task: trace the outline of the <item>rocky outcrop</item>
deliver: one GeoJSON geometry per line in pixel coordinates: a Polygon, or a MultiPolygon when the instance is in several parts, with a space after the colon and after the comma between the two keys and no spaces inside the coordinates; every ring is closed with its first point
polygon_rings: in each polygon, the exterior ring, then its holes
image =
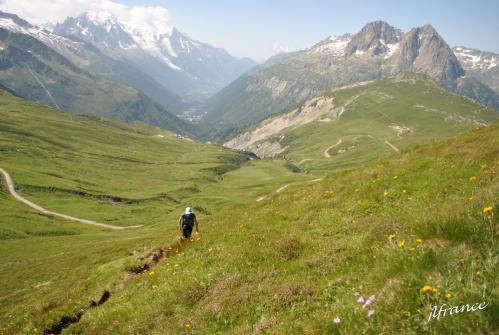
{"type": "Polygon", "coordinates": [[[366,24],[359,33],[355,34],[345,48],[345,54],[350,55],[358,53],[362,53],[370,50],[373,55],[378,55],[389,51],[387,44],[394,44],[398,42],[403,34],[400,30],[393,27],[383,21],[376,21],[366,24]]]}
{"type": "Polygon", "coordinates": [[[399,50],[394,57],[394,61],[395,65],[399,71],[419,71],[424,73],[439,81],[452,81],[464,75],[464,70],[449,46],[430,24],[422,27],[414,28],[404,35],[400,43],[399,50]]]}

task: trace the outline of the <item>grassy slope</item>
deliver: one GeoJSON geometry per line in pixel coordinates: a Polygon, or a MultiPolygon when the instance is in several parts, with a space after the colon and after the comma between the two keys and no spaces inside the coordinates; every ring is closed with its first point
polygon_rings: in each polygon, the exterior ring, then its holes
{"type": "Polygon", "coordinates": [[[203,225],[205,232],[201,240],[187,246],[184,250],[160,262],[152,274],[143,274],[131,280],[124,289],[103,306],[90,310],[80,322],[67,330],[68,334],[166,334],[378,334],[382,333],[407,334],[475,334],[492,333],[499,326],[497,220],[498,208],[499,125],[467,133],[443,142],[432,142],[364,168],[333,174],[318,184],[291,187],[281,194],[265,201],[216,215],[203,225]],[[483,301],[490,303],[485,310],[452,316],[426,323],[431,305],[471,304],[483,301]],[[356,301],[355,291],[366,297],[375,294],[378,300],[370,307],[376,312],[370,319],[356,301]],[[420,290],[426,283],[436,288],[437,293],[424,293],[420,290]],[[483,208],[493,206],[492,214],[483,214],[483,208]],[[333,324],[332,317],[340,317],[341,323],[333,324]],[[397,235],[392,241],[389,234],[397,235]]]}
{"type": "Polygon", "coordinates": [[[300,167],[313,171],[350,168],[364,164],[382,155],[391,154],[395,152],[383,141],[387,140],[398,148],[403,149],[432,139],[449,137],[467,129],[497,121],[499,117],[497,111],[486,108],[467,99],[445,91],[420,75],[407,74],[402,77],[379,80],[367,85],[334,91],[327,94],[334,97],[334,106],[342,106],[354,97],[359,97],[348,105],[339,120],[331,122],[313,122],[303,126],[287,129],[273,136],[269,141],[278,141],[283,134],[285,138],[279,142],[282,147],[290,146],[284,154],[296,164],[304,159],[312,159],[299,165],[300,167]],[[389,127],[392,123],[411,128],[413,132],[399,135],[389,127]],[[337,142],[339,138],[343,140],[342,144],[329,151],[331,158],[324,158],[324,150],[337,142]],[[345,153],[339,154],[337,150],[348,149],[345,153]],[[370,134],[373,138],[365,136],[370,134]]]}
{"type": "Polygon", "coordinates": [[[194,205],[203,217],[229,204],[243,202],[249,192],[254,192],[255,197],[273,191],[296,175],[279,164],[256,161],[245,163],[246,157],[214,145],[209,145],[178,138],[173,133],[139,124],[128,124],[96,117],[71,115],[15,97],[2,91],[0,95],[0,166],[11,174],[19,192],[32,201],[52,210],[75,216],[123,226],[141,224],[144,228],[121,232],[112,232],[41,215],[14,200],[5,190],[0,189],[0,252],[2,260],[0,268],[0,334],[32,333],[31,324],[46,325],[62,314],[73,311],[101,293],[104,287],[110,288],[121,279],[125,266],[130,263],[129,252],[136,250],[138,255],[147,254],[151,249],[168,241],[174,241],[177,235],[176,222],[182,207],[194,205]],[[267,177],[267,183],[263,185],[257,180],[249,182],[242,177],[239,168],[259,179],[267,177]],[[223,184],[231,184],[231,192],[223,184]]]}

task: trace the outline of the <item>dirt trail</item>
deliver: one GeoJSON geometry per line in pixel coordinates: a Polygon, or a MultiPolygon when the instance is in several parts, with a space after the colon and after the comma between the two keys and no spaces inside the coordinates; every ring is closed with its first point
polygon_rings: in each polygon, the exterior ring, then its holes
{"type": "MultiPolygon", "coordinates": [[[[277,194],[280,193],[286,189],[287,187],[291,185],[292,184],[287,184],[285,185],[280,187],[273,193],[277,194]]],[[[266,196],[262,196],[258,198],[257,197],[256,202],[260,202],[266,199],[268,197],[266,196]]]]}
{"type": "Polygon", "coordinates": [[[287,184],[279,188],[274,192],[276,193],[280,193],[286,189],[290,184],[287,184]]]}
{"type": "Polygon", "coordinates": [[[73,221],[84,224],[97,226],[114,230],[123,230],[131,228],[136,228],[141,227],[141,225],[131,226],[124,227],[101,223],[90,220],[82,219],[74,217],[64,214],[50,211],[30,201],[18,194],[14,188],[14,185],[12,179],[8,173],[4,169],[0,168],[0,172],[3,177],[8,190],[11,195],[17,200],[22,203],[46,215],[59,217],[68,220],[73,221]]]}
{"type": "Polygon", "coordinates": [[[337,143],[325,149],[323,155],[324,153],[324,157],[329,158],[330,158],[329,150],[333,148],[342,143],[342,139],[339,139],[337,143]]]}
{"type": "Polygon", "coordinates": [[[396,153],[400,153],[400,152],[399,148],[398,148],[387,140],[385,140],[384,143],[391,147],[396,153]]]}

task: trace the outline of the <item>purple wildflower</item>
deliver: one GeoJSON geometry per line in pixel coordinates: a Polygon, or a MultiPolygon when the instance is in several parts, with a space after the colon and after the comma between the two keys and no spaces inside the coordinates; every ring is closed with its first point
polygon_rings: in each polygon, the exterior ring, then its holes
{"type": "Polygon", "coordinates": [[[376,299],[375,295],[371,295],[365,302],[362,307],[363,308],[365,309],[366,308],[372,304],[376,299]]]}
{"type": "Polygon", "coordinates": [[[361,296],[359,296],[358,300],[357,298],[357,303],[359,303],[363,304],[365,301],[365,299],[361,296]]]}

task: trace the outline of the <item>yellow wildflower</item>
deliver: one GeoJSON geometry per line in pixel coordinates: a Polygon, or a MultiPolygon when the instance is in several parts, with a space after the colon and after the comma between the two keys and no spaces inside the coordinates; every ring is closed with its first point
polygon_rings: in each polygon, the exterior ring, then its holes
{"type": "Polygon", "coordinates": [[[359,189],[357,188],[356,187],[355,192],[359,192],[359,189]]]}
{"type": "Polygon", "coordinates": [[[432,293],[435,293],[439,290],[437,288],[432,288],[432,293]]]}
{"type": "Polygon", "coordinates": [[[471,195],[468,199],[470,200],[468,201],[473,201],[474,199],[473,195],[472,197],[471,195]]]}
{"type": "Polygon", "coordinates": [[[476,180],[476,176],[471,176],[470,178],[469,176],[469,181],[475,181],[476,180]]]}
{"type": "Polygon", "coordinates": [[[406,192],[405,188],[402,192],[405,193],[406,193],[406,192]]]}
{"type": "Polygon", "coordinates": [[[414,247],[412,247],[408,249],[409,251],[414,252],[416,251],[416,248],[414,247]]]}
{"type": "Polygon", "coordinates": [[[406,198],[409,200],[410,200],[414,199],[411,197],[406,198]]]}
{"type": "Polygon", "coordinates": [[[448,299],[452,298],[452,294],[450,292],[446,292],[445,297],[448,299]]]}
{"type": "Polygon", "coordinates": [[[421,244],[423,242],[422,239],[416,239],[416,243],[421,244]]]}
{"type": "Polygon", "coordinates": [[[191,326],[191,324],[187,323],[185,324],[185,328],[190,328],[191,326]]]}
{"type": "Polygon", "coordinates": [[[388,192],[386,190],[383,195],[386,196],[388,195],[388,192]]]}
{"type": "Polygon", "coordinates": [[[397,175],[392,178],[394,179],[398,179],[398,176],[397,175]]]}
{"type": "Polygon", "coordinates": [[[159,286],[155,284],[153,286],[152,284],[152,289],[156,289],[160,287],[159,286]]]}
{"type": "Polygon", "coordinates": [[[493,208],[492,206],[487,206],[489,207],[484,207],[483,209],[483,213],[488,214],[492,212],[493,208]]]}
{"type": "Polygon", "coordinates": [[[396,236],[396,234],[389,234],[388,237],[390,240],[394,239],[396,236]]]}
{"type": "Polygon", "coordinates": [[[156,273],[153,271],[151,271],[148,273],[150,277],[151,276],[152,276],[156,273]]]}
{"type": "Polygon", "coordinates": [[[422,287],[421,287],[420,291],[425,293],[432,290],[432,287],[430,285],[426,284],[422,287]]]}
{"type": "Polygon", "coordinates": [[[400,246],[398,247],[402,247],[402,249],[405,245],[405,241],[401,241],[401,243],[400,241],[398,245],[400,246]]]}

